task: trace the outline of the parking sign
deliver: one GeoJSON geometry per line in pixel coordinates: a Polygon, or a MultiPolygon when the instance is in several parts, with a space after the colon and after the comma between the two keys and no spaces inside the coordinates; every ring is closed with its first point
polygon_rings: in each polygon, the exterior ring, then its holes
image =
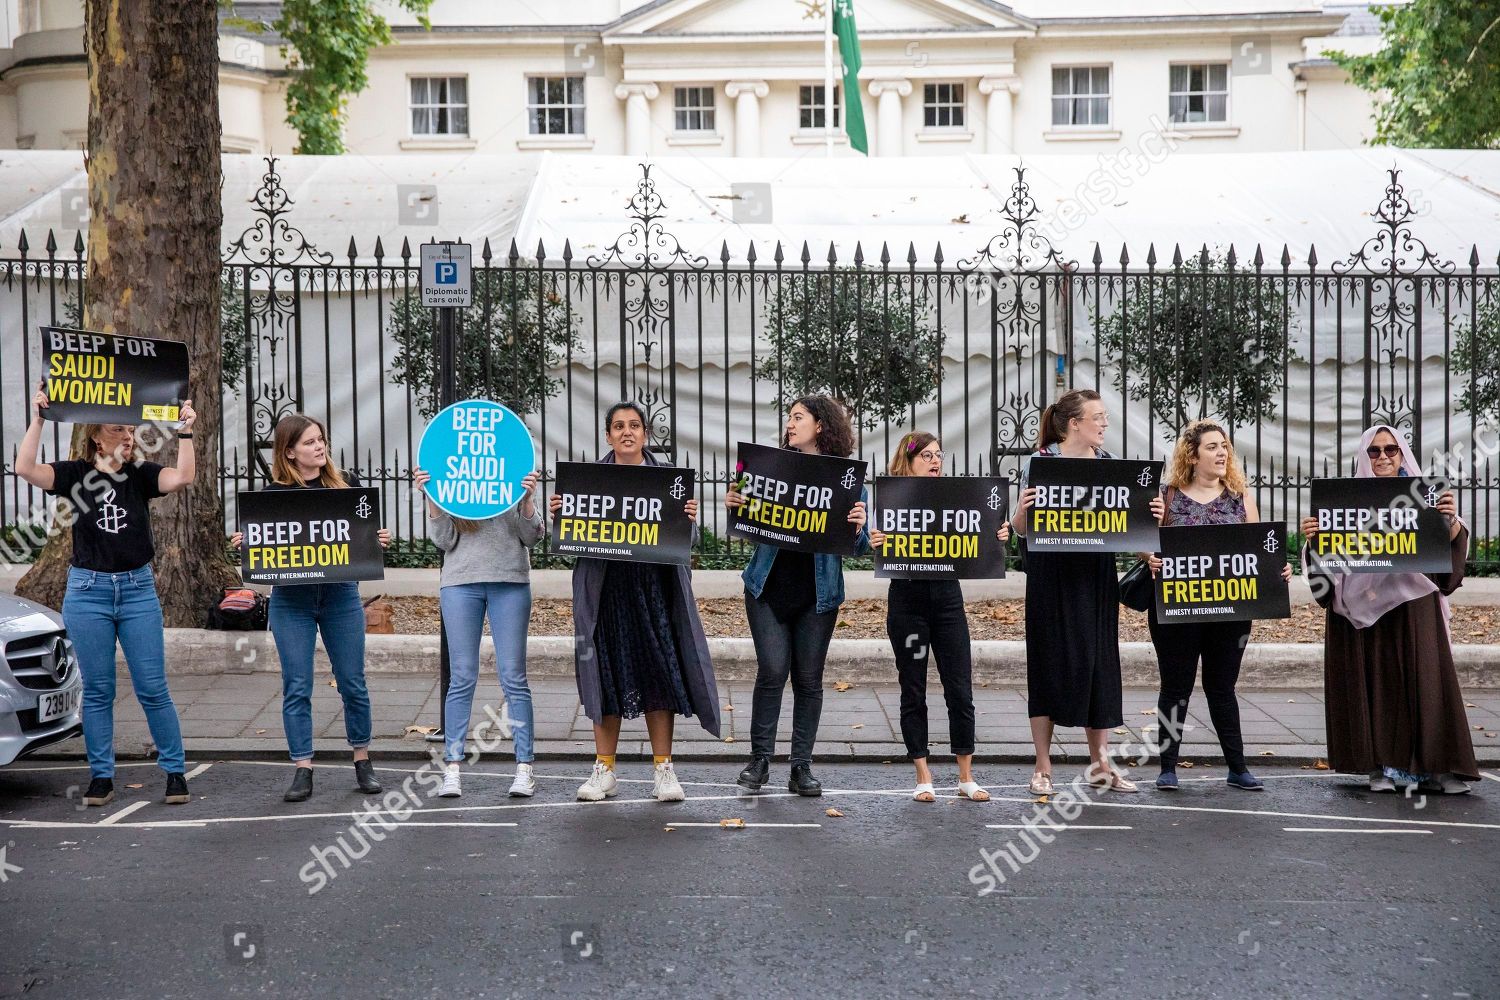
{"type": "Polygon", "coordinates": [[[428,243],[420,245],[421,287],[421,302],[424,307],[468,307],[472,301],[472,247],[467,243],[428,243]]]}

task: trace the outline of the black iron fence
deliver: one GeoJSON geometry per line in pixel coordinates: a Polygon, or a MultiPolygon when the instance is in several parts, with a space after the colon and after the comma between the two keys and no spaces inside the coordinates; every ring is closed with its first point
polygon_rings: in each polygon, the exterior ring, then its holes
{"type": "MultiPolygon", "coordinates": [[[[1497,271],[1474,250],[1463,265],[1437,259],[1420,240],[1396,170],[1391,172],[1365,245],[1325,263],[1316,249],[1206,247],[1062,258],[1018,168],[1000,233],[976,251],[858,246],[846,257],[806,245],[691,255],[668,233],[648,166],[630,202],[631,225],[610,247],[585,256],[563,247],[478,246],[474,305],[461,314],[460,394],[498,399],[524,415],[541,445],[545,467],[599,455],[602,411],[619,398],[639,401],[649,414],[653,446],[667,459],[699,469],[706,552],[724,552],[720,497],[738,440],[774,441],[787,399],[804,391],[830,391],[852,404],[859,422],[858,455],[879,471],[899,436],[913,426],[938,433],[953,473],[1014,473],[1036,436],[1041,407],[1069,386],[1094,386],[1103,391],[1113,419],[1107,446],[1118,454],[1163,456],[1182,423],[1205,413],[1227,423],[1266,517],[1297,522],[1313,476],[1348,474],[1359,433],[1374,420],[1399,427],[1425,461],[1451,479],[1472,527],[1476,569],[1500,569],[1496,415],[1476,386],[1495,369],[1497,271]]],[[[269,438],[279,416],[301,409],[325,418],[339,460],[381,491],[388,525],[403,540],[425,539],[425,523],[409,480],[416,445],[435,398],[434,315],[417,304],[419,273],[412,246],[348,245],[340,255],[313,245],[299,232],[273,157],[253,199],[255,222],[227,246],[222,266],[226,396],[219,451],[228,517],[237,492],[266,482],[269,438]]],[[[38,325],[77,323],[86,263],[81,237],[64,253],[50,232],[40,251],[24,236],[0,258],[0,419],[9,463],[0,486],[0,525],[36,515],[42,497],[13,475],[14,454],[39,366],[38,325]]]]}

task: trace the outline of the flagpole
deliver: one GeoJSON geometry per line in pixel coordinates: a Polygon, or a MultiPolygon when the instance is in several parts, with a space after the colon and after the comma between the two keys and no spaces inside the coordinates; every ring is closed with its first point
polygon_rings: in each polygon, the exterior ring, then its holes
{"type": "Polygon", "coordinates": [[[833,155],[833,139],[834,119],[836,104],[834,97],[834,67],[833,60],[834,42],[833,21],[835,0],[825,0],[826,9],[824,46],[825,50],[825,155],[830,159],[833,155]]]}

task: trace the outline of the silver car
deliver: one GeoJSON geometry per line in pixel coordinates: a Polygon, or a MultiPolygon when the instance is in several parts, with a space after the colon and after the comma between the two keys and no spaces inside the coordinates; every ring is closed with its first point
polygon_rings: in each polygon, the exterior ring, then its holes
{"type": "Polygon", "coordinates": [[[0,594],[0,767],[22,755],[70,738],[81,732],[82,677],[71,641],[67,637],[59,614],[42,606],[7,594],[0,594]]]}

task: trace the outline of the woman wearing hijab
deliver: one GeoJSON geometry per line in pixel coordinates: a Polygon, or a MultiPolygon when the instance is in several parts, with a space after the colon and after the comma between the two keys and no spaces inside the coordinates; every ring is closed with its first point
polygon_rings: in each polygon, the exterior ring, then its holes
{"type": "MultiPolygon", "coordinates": [[[[1454,493],[1445,492],[1436,505],[1447,521],[1452,562],[1449,573],[1328,574],[1304,558],[1317,602],[1327,609],[1325,636],[1326,717],[1330,767],[1339,772],[1368,774],[1371,791],[1394,791],[1395,783],[1418,784],[1422,792],[1457,794],[1471,790],[1465,782],[1480,780],[1452,655],[1447,597],[1462,584],[1468,539],[1468,527],[1458,518],[1454,493]]],[[[1389,425],[1376,425],[1363,434],[1357,454],[1356,477],[1418,477],[1423,474],[1407,443],[1389,425]]],[[[1310,541],[1319,529],[1315,517],[1302,519],[1302,532],[1310,541]]]]}

